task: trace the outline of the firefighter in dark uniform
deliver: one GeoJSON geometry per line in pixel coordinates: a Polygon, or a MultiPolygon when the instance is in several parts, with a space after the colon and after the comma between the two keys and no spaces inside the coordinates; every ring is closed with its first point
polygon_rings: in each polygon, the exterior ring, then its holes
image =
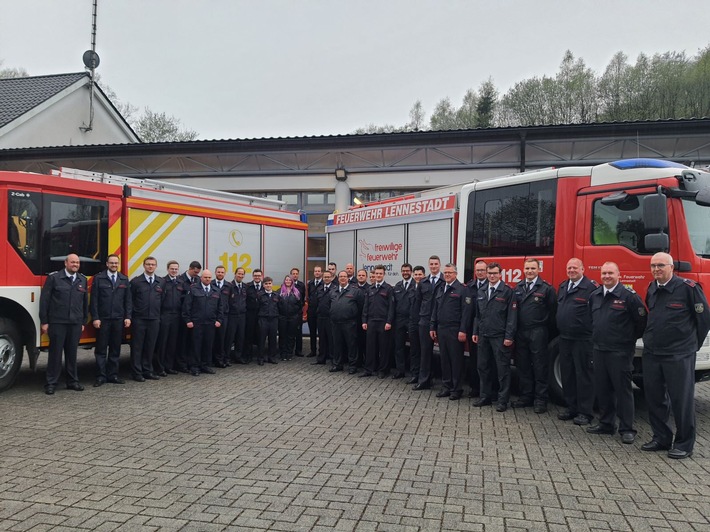
{"type": "Polygon", "coordinates": [[[328,359],[332,357],[333,338],[332,335],[332,325],[330,317],[330,291],[336,287],[332,282],[332,276],[329,270],[323,272],[323,282],[319,285],[316,297],[317,326],[319,342],[317,360],[311,365],[325,365],[328,359]]]}
{"type": "Polygon", "coordinates": [[[654,438],[641,447],[646,451],[668,450],[668,457],[682,460],[692,455],[696,434],[694,400],[696,352],[703,343],[710,329],[710,314],[707,300],[701,287],[696,282],[673,275],[673,258],[666,253],[656,253],[651,260],[651,272],[655,279],[649,286],[646,301],[649,313],[647,326],[643,338],[644,343],[643,364],[644,390],[649,410],[649,419],[654,438]],[[675,423],[675,440],[669,421],[671,409],[675,423]]]}
{"type": "Polygon", "coordinates": [[[215,336],[213,344],[213,363],[215,367],[224,368],[231,365],[229,358],[229,347],[225,347],[227,330],[229,326],[228,319],[228,308],[232,293],[233,285],[225,280],[226,272],[224,266],[219,265],[215,267],[215,278],[211,283],[212,289],[220,293],[222,300],[223,317],[222,324],[215,332],[215,336]]]}
{"type": "Polygon", "coordinates": [[[605,262],[601,268],[601,279],[603,286],[595,290],[590,297],[590,303],[593,326],[593,351],[595,394],[597,398],[599,410],[599,424],[588,427],[586,432],[594,434],[614,434],[617,414],[620,422],[618,431],[624,444],[634,443],[636,432],[634,428],[634,399],[632,385],[633,362],[636,339],[641,337],[645,328],[647,317],[646,309],[640,297],[630,289],[625,287],[619,282],[620,276],[618,265],[612,262],[605,262]]]}
{"type": "Polygon", "coordinates": [[[515,408],[534,407],[534,412],[539,414],[547,411],[549,367],[548,343],[550,328],[554,327],[557,304],[557,298],[554,288],[539,277],[540,263],[537,259],[529,258],[524,261],[524,271],[525,279],[516,286],[515,291],[518,319],[515,343],[515,361],[518,372],[520,392],[518,399],[511,404],[515,408]]]}
{"type": "Polygon", "coordinates": [[[149,256],[143,260],[144,273],[132,279],[130,283],[133,306],[131,335],[131,367],[133,380],[140,382],[159,379],[153,368],[153,357],[159,334],[161,309],[164,292],[163,285],[163,279],[155,275],[158,260],[149,256]]]}
{"type": "MultiPolygon", "coordinates": [[[[358,354],[356,368],[364,367],[366,351],[366,331],[359,325],[357,329],[357,336],[358,354]]],[[[368,271],[361,269],[356,272],[356,283],[352,286],[356,286],[361,291],[363,298],[363,309],[364,307],[364,300],[368,291],[370,286],[367,281],[368,277],[368,271]]],[[[362,316],[359,316],[359,323],[362,324],[362,316]]]]}
{"type": "Polygon", "coordinates": [[[464,346],[470,331],[469,326],[473,303],[468,288],[456,279],[457,272],[455,264],[447,264],[444,268],[444,287],[436,293],[430,328],[431,338],[439,342],[443,386],[442,390],[436,394],[437,398],[447,397],[451,400],[459,400],[462,395],[462,380],[464,361],[464,346]]]}
{"type": "MultiPolygon", "coordinates": [[[[175,366],[179,372],[190,373],[189,367],[192,355],[192,331],[186,328],[181,318],[177,348],[178,349],[175,366]]],[[[183,285],[183,304],[185,297],[190,290],[191,286],[200,282],[200,274],[202,267],[200,261],[191,261],[188,270],[178,276],[178,282],[183,285]]],[[[180,312],[182,315],[182,307],[180,312]]]]}
{"type": "Polygon", "coordinates": [[[563,392],[567,409],[557,416],[562,420],[573,420],[576,425],[588,425],[593,418],[594,391],[593,384],[593,356],[591,311],[588,303],[592,292],[597,289],[599,284],[583,275],[584,267],[581,260],[573,258],[568,261],[566,268],[569,280],[562,282],[558,290],[558,307],[556,317],[556,322],[559,335],[559,354],[563,392]]]}
{"type": "MultiPolygon", "coordinates": [[[[302,311],[305,306],[306,298],[307,297],[306,286],[303,282],[299,280],[300,272],[300,268],[293,267],[289,273],[294,281],[294,284],[300,295],[300,304],[302,311]]],[[[299,357],[303,357],[303,312],[302,312],[298,323],[296,331],[294,356],[299,357]]]]}
{"type": "Polygon", "coordinates": [[[330,370],[332,372],[342,371],[347,362],[349,374],[355,374],[357,370],[357,331],[360,327],[362,310],[364,305],[364,295],[358,287],[350,283],[347,272],[344,270],[338,273],[338,288],[330,292],[330,312],[333,334],[333,364],[330,370]]]}
{"type": "Polygon", "coordinates": [[[487,289],[480,289],[477,294],[477,305],[473,327],[472,341],[478,345],[478,369],[480,377],[480,396],[472,405],[479,407],[492,404],[494,391],[492,366],[496,365],[499,387],[496,409],[499,413],[507,410],[510,393],[510,367],[511,353],[517,328],[517,303],[513,290],[501,281],[501,266],[495,262],[489,262],[487,266],[488,285],[487,289]]]}
{"type": "Polygon", "coordinates": [[[410,290],[413,290],[415,283],[411,280],[412,272],[412,266],[406,263],[401,266],[401,273],[402,279],[394,285],[395,313],[395,320],[393,329],[394,337],[394,349],[395,371],[392,376],[393,380],[405,377],[407,359],[409,355],[407,345],[410,316],[411,301],[409,297],[410,290]]]}
{"type": "Polygon", "coordinates": [[[185,328],[182,319],[182,308],[186,292],[190,285],[179,279],[179,265],[177,261],[172,260],[167,263],[167,274],[163,279],[164,294],[161,307],[158,343],[158,354],[155,366],[158,376],[165,376],[178,373],[176,369],[176,358],[181,348],[178,341],[185,336],[184,332],[185,328]]]}
{"type": "Polygon", "coordinates": [[[318,300],[317,296],[318,290],[322,284],[322,269],[319,265],[313,268],[314,279],[308,280],[306,293],[307,301],[307,321],[309,330],[310,346],[310,353],[306,356],[311,357],[317,356],[318,348],[317,349],[318,339],[318,328],[317,305],[318,300]]]}
{"type": "Polygon", "coordinates": [[[423,266],[415,266],[412,275],[413,279],[411,289],[406,292],[409,303],[409,311],[408,334],[410,345],[409,353],[410,357],[410,378],[406,384],[418,384],[420,368],[421,346],[419,335],[419,318],[421,301],[418,297],[418,287],[425,277],[425,270],[423,266]]]}
{"type": "Polygon", "coordinates": [[[247,362],[244,356],[244,345],[246,318],[246,285],[243,281],[245,274],[244,268],[240,267],[235,271],[235,278],[232,284],[232,289],[228,305],[225,311],[228,313],[227,324],[227,331],[225,339],[225,351],[230,354],[230,358],[237,363],[242,364],[246,364],[247,362]],[[231,350],[233,345],[234,350],[232,355],[231,350]]]}
{"type": "Polygon", "coordinates": [[[85,388],[79,383],[76,360],[77,350],[84,324],[88,318],[89,304],[87,278],[79,272],[80,260],[77,254],[67,254],[65,261],[65,268],[49,275],[41,292],[39,314],[42,333],[49,335],[49,348],[45,389],[45,394],[54,395],[62,369],[62,353],[64,351],[67,389],[81,391],[85,388]]]}
{"type": "Polygon", "coordinates": [[[257,268],[252,271],[252,282],[248,283],[246,287],[246,303],[247,307],[245,331],[245,340],[244,347],[245,359],[247,363],[251,362],[254,352],[256,351],[258,360],[261,356],[258,346],[260,339],[258,311],[259,313],[259,297],[264,290],[263,283],[263,273],[261,269],[257,268]]]}
{"type": "MultiPolygon", "coordinates": [[[[480,396],[480,377],[478,373],[477,365],[478,355],[477,357],[478,346],[472,342],[469,345],[469,355],[464,362],[466,379],[470,387],[469,397],[473,398],[480,396]]],[[[487,271],[487,263],[481,259],[477,259],[474,264],[474,278],[467,284],[470,294],[474,301],[471,319],[474,320],[477,307],[477,298],[478,290],[488,288],[487,271]]],[[[496,372],[495,376],[491,379],[494,384],[494,397],[497,397],[498,381],[496,372]]],[[[495,366],[490,369],[495,370],[495,366]]]]}
{"type": "Polygon", "coordinates": [[[362,327],[366,332],[366,354],[365,371],[360,377],[372,376],[376,371],[380,378],[385,378],[388,374],[391,341],[390,332],[395,315],[394,291],[392,286],[384,281],[385,269],[383,265],[378,265],[374,267],[375,277],[375,282],[370,288],[366,296],[362,316],[362,327]]]}
{"type": "Polygon", "coordinates": [[[107,382],[123,384],[123,380],[119,378],[119,363],[123,332],[124,328],[131,327],[132,301],[128,277],[118,271],[119,257],[112,253],[107,259],[107,269],[93,277],[91,290],[90,311],[97,336],[95,352],[96,364],[96,375],[94,387],[98,387],[107,382]]]}
{"type": "Polygon", "coordinates": [[[258,296],[258,302],[259,306],[258,315],[259,325],[258,364],[263,366],[264,360],[271,364],[277,364],[276,357],[278,351],[277,338],[279,318],[279,309],[280,297],[278,293],[273,291],[272,285],[273,281],[271,277],[265,277],[263,280],[263,287],[258,296]]]}
{"type": "Polygon", "coordinates": [[[431,317],[435,300],[435,294],[444,284],[443,277],[440,273],[440,260],[439,256],[431,255],[428,265],[430,273],[428,278],[419,283],[417,290],[417,304],[420,308],[419,317],[419,331],[420,349],[419,374],[418,383],[414,385],[413,389],[418,391],[431,389],[433,377],[432,367],[434,342],[430,334],[431,317]]]}
{"type": "Polygon", "coordinates": [[[202,373],[213,374],[216,372],[210,367],[212,361],[213,351],[213,344],[217,331],[222,325],[224,317],[223,299],[221,293],[211,287],[212,273],[208,270],[202,270],[200,283],[193,284],[185,298],[182,315],[188,329],[192,330],[192,355],[190,365],[190,371],[193,376],[198,376],[202,373]]]}
{"type": "Polygon", "coordinates": [[[278,327],[279,345],[279,350],[281,361],[291,361],[294,354],[297,336],[297,332],[303,323],[302,316],[303,305],[302,294],[295,286],[295,280],[289,275],[284,278],[279,293],[278,309],[279,313],[278,327]]]}

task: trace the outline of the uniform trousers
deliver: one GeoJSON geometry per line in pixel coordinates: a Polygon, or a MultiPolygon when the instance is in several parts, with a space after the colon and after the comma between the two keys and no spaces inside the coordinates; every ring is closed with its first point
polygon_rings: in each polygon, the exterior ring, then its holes
{"type": "Polygon", "coordinates": [[[464,362],[464,343],[458,340],[459,327],[442,327],[440,326],[437,331],[437,336],[440,348],[441,363],[443,387],[453,395],[462,395],[462,378],[464,362]]]}
{"type": "Polygon", "coordinates": [[[358,354],[357,347],[357,333],[358,323],[355,319],[350,321],[336,322],[332,322],[333,338],[333,365],[337,367],[342,367],[347,363],[350,368],[356,368],[358,354]]]}
{"type": "Polygon", "coordinates": [[[145,375],[153,373],[153,356],[157,342],[160,326],[160,319],[145,319],[137,318],[132,321],[131,360],[131,369],[134,377],[145,375]]]}
{"type": "Polygon", "coordinates": [[[428,325],[419,325],[418,327],[420,344],[420,355],[419,376],[418,383],[421,385],[431,385],[433,378],[432,370],[433,350],[434,342],[430,335],[430,330],[428,325]]]}
{"type": "Polygon", "coordinates": [[[299,357],[302,356],[303,334],[303,322],[302,313],[298,313],[297,322],[295,338],[294,354],[299,357]]]}
{"type": "Polygon", "coordinates": [[[405,374],[407,361],[409,357],[408,349],[406,344],[408,337],[408,323],[396,322],[394,326],[394,354],[396,373],[405,374]]]}
{"type": "Polygon", "coordinates": [[[324,364],[328,359],[332,357],[332,353],[331,353],[333,342],[332,324],[329,316],[327,317],[318,317],[318,324],[319,350],[317,357],[317,361],[324,364]]]}
{"type": "Polygon", "coordinates": [[[504,337],[500,336],[493,337],[479,336],[478,349],[478,370],[480,378],[480,398],[494,400],[495,394],[495,380],[496,372],[499,387],[497,400],[499,404],[507,404],[510,396],[510,390],[511,374],[510,370],[511,348],[503,345],[504,337]]]}
{"type": "Polygon", "coordinates": [[[212,362],[213,345],[216,333],[215,321],[210,323],[202,324],[195,323],[192,329],[192,359],[190,365],[191,371],[198,371],[202,369],[209,368],[212,362]]]}
{"type": "Polygon", "coordinates": [[[672,410],[676,428],[674,447],[690,453],[694,446],[696,434],[696,423],[694,405],[694,394],[695,382],[694,375],[696,356],[695,352],[664,356],[654,355],[644,351],[643,358],[644,391],[649,410],[649,419],[655,439],[663,445],[670,445],[673,438],[673,432],[669,422],[670,414],[672,410]]]}
{"type": "Polygon", "coordinates": [[[318,316],[308,314],[307,321],[309,330],[310,346],[310,353],[312,356],[316,356],[318,352],[317,344],[318,342],[318,316]]]}
{"type": "Polygon", "coordinates": [[[376,372],[385,373],[389,370],[389,359],[391,338],[389,332],[385,330],[386,321],[371,321],[367,322],[366,341],[366,353],[365,370],[372,374],[376,372]]]}
{"type": "Polygon", "coordinates": [[[233,351],[232,359],[236,361],[244,363],[246,361],[244,357],[244,346],[246,319],[246,314],[228,314],[226,333],[224,342],[225,353],[229,354],[233,351]]]}
{"type": "Polygon", "coordinates": [[[302,319],[300,314],[296,316],[280,316],[278,320],[279,342],[279,351],[281,358],[291,358],[296,347],[298,326],[302,319]]]}
{"type": "Polygon", "coordinates": [[[181,333],[181,329],[185,328],[184,324],[179,314],[175,313],[167,314],[168,313],[161,314],[158,342],[158,356],[155,365],[157,372],[164,372],[175,369],[176,358],[178,347],[178,339],[181,333]]]}
{"type": "Polygon", "coordinates": [[[77,351],[82,331],[82,324],[50,323],[48,328],[49,344],[48,358],[46,378],[46,385],[56,387],[62,370],[62,351],[64,354],[67,386],[78,383],[79,382],[77,370],[77,351]]]}
{"type": "Polygon", "coordinates": [[[563,388],[563,394],[568,409],[571,413],[584,415],[591,419],[593,415],[594,394],[593,381],[593,351],[591,338],[587,338],[575,340],[559,338],[559,351],[561,375],[563,388]]]}
{"type": "Polygon", "coordinates": [[[420,368],[421,346],[419,336],[419,329],[418,325],[410,325],[408,327],[408,335],[410,343],[409,355],[410,359],[409,364],[411,376],[419,378],[420,368]]]}
{"type": "Polygon", "coordinates": [[[548,332],[547,327],[536,327],[517,331],[515,343],[515,363],[518,373],[520,389],[520,401],[538,404],[546,404],[548,400],[548,332]]]}
{"type": "Polygon", "coordinates": [[[246,315],[245,334],[244,348],[245,358],[247,362],[251,361],[256,348],[257,358],[261,358],[261,352],[259,347],[260,343],[261,334],[259,329],[259,325],[261,318],[255,315],[255,311],[247,311],[246,315]]]}
{"type": "Polygon", "coordinates": [[[278,325],[278,317],[259,317],[259,331],[258,360],[262,362],[265,358],[270,361],[274,361],[278,351],[277,341],[278,325]],[[267,339],[268,341],[268,352],[267,349],[267,339]]]}
{"type": "Polygon", "coordinates": [[[636,432],[633,428],[635,407],[632,385],[632,378],[634,347],[614,351],[593,349],[595,395],[598,402],[600,424],[606,427],[615,427],[617,414],[619,419],[619,433],[636,432]]]}
{"type": "Polygon", "coordinates": [[[118,378],[120,353],[122,338],[122,333],[124,326],[124,320],[122,319],[107,319],[101,320],[101,325],[97,332],[97,342],[95,350],[96,366],[96,379],[105,382],[108,378],[113,379],[118,378]]]}

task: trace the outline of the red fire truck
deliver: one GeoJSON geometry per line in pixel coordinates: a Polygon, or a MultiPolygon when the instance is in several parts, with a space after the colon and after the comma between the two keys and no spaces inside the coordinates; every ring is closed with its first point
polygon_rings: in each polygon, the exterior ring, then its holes
{"type": "MultiPolygon", "coordinates": [[[[108,254],[115,253],[121,257],[121,271],[131,277],[141,272],[143,257],[154,255],[159,261],[158,273],[164,276],[167,260],[177,260],[185,269],[191,260],[199,260],[204,267],[212,269],[221,264],[230,272],[241,266],[249,273],[259,266],[278,282],[286,276],[292,267],[305,268],[306,225],[298,213],[286,211],[283,202],[185,186],[166,182],[134,179],[65,169],[50,176],[15,172],[0,172],[0,245],[0,392],[10,387],[20,369],[25,348],[29,355],[30,365],[34,370],[40,351],[48,346],[47,337],[40,334],[39,313],[40,290],[48,274],[61,268],[68,253],[80,255],[82,273],[91,276],[104,269],[108,254]]],[[[87,327],[81,342],[87,347],[95,341],[94,329],[87,327]]]]}
{"type": "MultiPolygon", "coordinates": [[[[585,274],[598,282],[601,264],[610,260],[619,264],[623,283],[637,291],[643,297],[652,278],[649,265],[651,255],[658,251],[669,251],[674,258],[676,273],[699,282],[710,292],[710,173],[672,162],[649,159],[630,159],[595,166],[537,170],[418,193],[332,215],[327,228],[329,259],[339,263],[352,262],[360,268],[382,263],[386,266],[388,281],[397,281],[402,262],[426,265],[428,255],[439,254],[443,263],[456,262],[461,280],[471,280],[475,260],[482,258],[499,262],[503,269],[503,280],[512,286],[523,279],[523,262],[529,256],[542,261],[541,276],[556,288],[566,277],[566,262],[574,256],[585,264],[585,274]]],[[[553,393],[562,394],[557,342],[554,338],[551,344],[550,382],[553,393]]],[[[710,344],[707,338],[697,355],[696,380],[710,376],[710,344]]],[[[639,341],[635,363],[634,381],[641,385],[641,345],[639,341]]]]}

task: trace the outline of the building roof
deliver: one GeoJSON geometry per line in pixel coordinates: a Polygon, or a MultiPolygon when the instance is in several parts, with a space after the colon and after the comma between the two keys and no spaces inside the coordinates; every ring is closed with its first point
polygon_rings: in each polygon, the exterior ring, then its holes
{"type": "Polygon", "coordinates": [[[0,128],[25,114],[78,81],[89,76],[84,72],[16,78],[0,79],[0,128]]]}

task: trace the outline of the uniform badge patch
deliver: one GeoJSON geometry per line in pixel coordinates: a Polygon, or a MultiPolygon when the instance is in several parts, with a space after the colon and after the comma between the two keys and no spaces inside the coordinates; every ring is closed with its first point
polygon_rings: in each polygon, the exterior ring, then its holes
{"type": "Polygon", "coordinates": [[[472,298],[470,297],[466,297],[465,299],[465,303],[467,304],[471,304],[472,302],[472,298]]]}
{"type": "Polygon", "coordinates": [[[700,303],[696,304],[694,306],[696,313],[701,314],[699,313],[703,313],[704,309],[704,304],[700,303]]]}
{"type": "Polygon", "coordinates": [[[641,316],[645,316],[646,314],[646,309],[643,307],[639,307],[638,310],[639,315],[641,316]]]}

